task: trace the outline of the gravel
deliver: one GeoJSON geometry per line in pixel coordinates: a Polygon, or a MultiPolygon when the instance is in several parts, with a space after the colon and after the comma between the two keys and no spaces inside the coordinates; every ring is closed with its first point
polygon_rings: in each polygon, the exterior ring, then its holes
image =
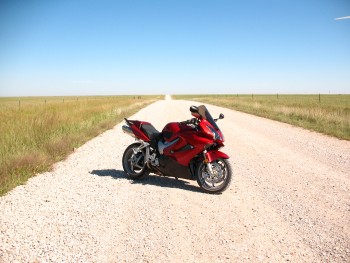
{"type": "MultiPolygon", "coordinates": [[[[56,164],[53,171],[38,175],[30,179],[26,185],[18,186],[0,199],[0,262],[314,262],[350,262],[350,142],[336,139],[285,124],[214,106],[208,105],[210,111],[216,116],[222,111],[226,118],[218,122],[226,138],[226,145],[223,151],[229,154],[234,172],[233,182],[228,190],[220,195],[203,194],[195,182],[151,175],[147,179],[136,182],[127,180],[122,170],[121,160],[124,149],[133,142],[132,138],[122,133],[120,124],[83,145],[64,161],[56,164]]],[[[160,130],[168,121],[181,121],[191,118],[188,107],[194,102],[164,100],[155,103],[143,109],[132,118],[150,121],[160,130]]]]}

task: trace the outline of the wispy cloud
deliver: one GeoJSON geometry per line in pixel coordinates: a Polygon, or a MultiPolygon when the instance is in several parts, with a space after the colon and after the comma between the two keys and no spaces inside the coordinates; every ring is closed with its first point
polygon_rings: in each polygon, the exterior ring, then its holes
{"type": "Polygon", "coordinates": [[[346,19],[350,19],[350,16],[347,16],[343,17],[335,18],[335,20],[341,20],[346,19]]]}

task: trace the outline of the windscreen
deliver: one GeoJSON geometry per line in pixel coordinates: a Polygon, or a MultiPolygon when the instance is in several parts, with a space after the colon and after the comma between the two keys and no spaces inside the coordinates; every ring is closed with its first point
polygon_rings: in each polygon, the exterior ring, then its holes
{"type": "Polygon", "coordinates": [[[199,114],[202,118],[207,120],[215,129],[220,130],[216,123],[207,109],[204,105],[200,105],[199,107],[198,105],[198,112],[199,114]]]}

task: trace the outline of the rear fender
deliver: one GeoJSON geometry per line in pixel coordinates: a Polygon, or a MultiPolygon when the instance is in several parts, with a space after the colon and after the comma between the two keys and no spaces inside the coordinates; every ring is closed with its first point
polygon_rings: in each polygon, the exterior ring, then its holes
{"type": "Polygon", "coordinates": [[[229,156],[226,154],[220,151],[216,150],[211,150],[213,151],[208,151],[206,154],[206,158],[209,162],[210,163],[216,160],[221,158],[224,159],[229,159],[229,156]]]}

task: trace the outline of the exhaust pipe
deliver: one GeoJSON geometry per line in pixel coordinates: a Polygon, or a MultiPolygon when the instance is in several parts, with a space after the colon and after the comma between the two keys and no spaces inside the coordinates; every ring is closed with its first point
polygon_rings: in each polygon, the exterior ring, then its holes
{"type": "Polygon", "coordinates": [[[135,135],[129,126],[123,125],[122,128],[123,132],[129,135],[130,136],[134,137],[135,139],[135,135]]]}

